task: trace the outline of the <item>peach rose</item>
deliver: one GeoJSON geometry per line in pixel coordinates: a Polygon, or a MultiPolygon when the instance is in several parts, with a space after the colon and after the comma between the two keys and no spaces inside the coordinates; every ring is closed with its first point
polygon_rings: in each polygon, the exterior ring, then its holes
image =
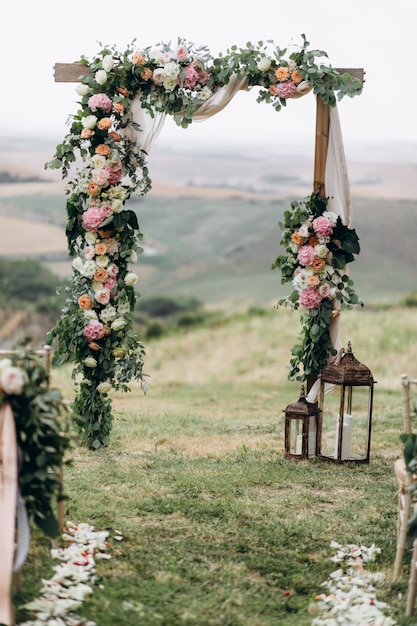
{"type": "Polygon", "coordinates": [[[325,265],[325,263],[324,259],[318,257],[313,261],[312,265],[312,269],[316,272],[318,272],[322,271],[325,265]]]}
{"type": "Polygon", "coordinates": [[[312,235],[309,239],[309,246],[310,244],[313,248],[314,247],[319,244],[319,242],[318,238],[312,235]]]}
{"type": "Polygon", "coordinates": [[[98,122],[98,126],[99,130],[105,130],[109,129],[112,125],[112,120],[108,117],[104,117],[98,122]]]}
{"type": "Polygon", "coordinates": [[[312,276],[308,276],[307,279],[308,286],[313,287],[314,287],[318,286],[320,282],[320,278],[316,275],[310,275],[312,276]]]}
{"type": "Polygon", "coordinates": [[[113,111],[118,114],[122,114],[124,111],[124,106],[121,102],[117,102],[113,104],[113,111]]]}
{"type": "Polygon", "coordinates": [[[121,135],[118,133],[114,131],[112,131],[108,133],[109,135],[113,140],[113,141],[117,142],[121,140],[121,135]]]}
{"type": "Polygon", "coordinates": [[[93,182],[91,182],[88,187],[87,192],[89,195],[94,196],[98,195],[100,192],[100,186],[93,182]]]}
{"type": "Polygon", "coordinates": [[[96,153],[102,156],[107,156],[110,152],[111,150],[109,146],[105,144],[101,144],[97,146],[95,150],[96,153]]]}
{"type": "Polygon", "coordinates": [[[117,90],[119,94],[125,97],[128,97],[129,93],[128,89],[124,87],[118,87],[117,90]]]}
{"type": "Polygon", "coordinates": [[[94,342],[90,342],[88,345],[90,349],[95,350],[93,351],[98,351],[102,348],[98,344],[94,342]]]}
{"type": "Polygon", "coordinates": [[[296,68],[291,74],[291,79],[294,83],[298,85],[302,80],[302,77],[300,73],[296,68]]]}
{"type": "Polygon", "coordinates": [[[294,232],[291,237],[291,238],[293,242],[294,243],[298,245],[301,244],[302,240],[302,239],[301,235],[297,232],[294,232]]]}
{"type": "Polygon", "coordinates": [[[90,130],[92,129],[84,128],[81,132],[81,138],[83,139],[87,139],[94,135],[94,131],[90,130]]]}
{"type": "Polygon", "coordinates": [[[85,310],[87,309],[91,309],[93,305],[93,302],[91,298],[88,294],[84,294],[78,298],[78,303],[80,307],[80,308],[85,310]]]}
{"type": "Polygon", "coordinates": [[[133,63],[140,66],[144,65],[146,62],[145,58],[143,56],[142,52],[136,51],[133,55],[132,60],[133,63]]]}
{"type": "Polygon", "coordinates": [[[150,80],[152,78],[153,72],[148,68],[144,68],[142,72],[141,73],[141,78],[146,81],[150,80]]]}
{"type": "Polygon", "coordinates": [[[113,233],[113,231],[109,230],[99,230],[98,232],[99,236],[103,239],[106,239],[112,237],[113,233]]]}
{"type": "Polygon", "coordinates": [[[98,268],[95,273],[94,276],[94,281],[100,282],[102,283],[106,281],[108,277],[108,273],[106,269],[102,268],[98,268]]]}
{"type": "Polygon", "coordinates": [[[282,82],[288,79],[289,77],[289,72],[288,67],[278,67],[275,71],[275,75],[278,81],[282,82]]]}
{"type": "Polygon", "coordinates": [[[105,255],[107,251],[107,247],[106,244],[102,243],[99,243],[95,245],[94,250],[97,255],[105,255]]]}

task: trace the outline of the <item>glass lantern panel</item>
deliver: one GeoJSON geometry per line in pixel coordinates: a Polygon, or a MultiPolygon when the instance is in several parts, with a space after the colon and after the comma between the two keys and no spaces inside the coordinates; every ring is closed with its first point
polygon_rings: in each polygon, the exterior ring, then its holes
{"type": "Polygon", "coordinates": [[[290,421],[290,428],[289,449],[290,454],[302,455],[303,419],[293,418],[290,421]]]}
{"type": "Polygon", "coordinates": [[[359,461],[367,459],[369,422],[368,416],[369,408],[369,387],[347,387],[345,390],[343,408],[340,400],[344,389],[336,384],[331,391],[325,393],[322,420],[321,455],[331,458],[337,459],[338,448],[339,422],[343,424],[341,461],[350,459],[359,461]],[[339,413],[343,409],[343,419],[339,420],[339,413]]]}

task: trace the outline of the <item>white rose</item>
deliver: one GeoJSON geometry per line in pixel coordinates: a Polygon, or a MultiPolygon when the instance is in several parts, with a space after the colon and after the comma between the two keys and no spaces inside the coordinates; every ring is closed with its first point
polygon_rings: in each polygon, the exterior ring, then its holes
{"type": "Polygon", "coordinates": [[[1,371],[0,376],[0,388],[2,388],[6,394],[15,395],[21,394],[24,386],[25,378],[23,371],[17,367],[12,366],[6,368],[1,371]]]}
{"type": "Polygon", "coordinates": [[[328,250],[327,246],[322,244],[319,244],[315,246],[314,249],[318,257],[323,258],[324,258],[327,256],[328,250]]]}
{"type": "Polygon", "coordinates": [[[131,287],[135,285],[138,280],[138,278],[137,274],[133,272],[130,272],[126,274],[125,279],[125,283],[126,285],[131,287]]]}
{"type": "Polygon", "coordinates": [[[79,257],[77,257],[73,260],[72,265],[73,269],[74,269],[80,273],[82,273],[81,272],[83,268],[83,262],[81,258],[79,257]]]}
{"type": "Polygon", "coordinates": [[[111,329],[117,332],[125,327],[127,322],[123,318],[119,317],[118,316],[111,324],[111,329]]]}
{"type": "Polygon", "coordinates": [[[0,372],[5,369],[11,367],[12,367],[12,362],[10,359],[6,358],[0,360],[0,372]]]}
{"type": "Polygon", "coordinates": [[[102,66],[105,71],[108,72],[112,69],[114,65],[114,61],[112,55],[107,55],[103,57],[102,62],[102,66]]]}
{"type": "Polygon", "coordinates": [[[86,357],[83,361],[83,364],[87,367],[91,368],[95,368],[97,365],[97,361],[94,357],[88,356],[90,357],[86,357]]]}
{"type": "Polygon", "coordinates": [[[97,117],[93,115],[91,115],[83,117],[82,122],[83,128],[90,129],[94,128],[97,122],[97,117]]]}
{"type": "Polygon", "coordinates": [[[88,245],[93,245],[97,242],[96,241],[97,238],[95,233],[87,232],[86,233],[84,239],[88,245]]]}
{"type": "Polygon", "coordinates": [[[83,315],[84,313],[84,318],[90,320],[94,319],[97,320],[98,318],[97,313],[92,309],[86,309],[88,310],[84,310],[83,315]]]}
{"type": "Polygon", "coordinates": [[[101,155],[96,154],[91,158],[91,162],[94,169],[98,169],[103,167],[106,163],[106,159],[105,157],[101,155]]]}
{"type": "Polygon", "coordinates": [[[108,266],[109,262],[109,257],[106,255],[98,255],[100,256],[96,256],[95,262],[96,260],[97,267],[104,268],[108,266]]]}
{"type": "Polygon", "coordinates": [[[122,200],[118,199],[116,199],[111,203],[111,207],[114,213],[120,213],[123,209],[123,205],[124,207],[122,200]]]}
{"type": "Polygon", "coordinates": [[[154,61],[157,65],[158,64],[162,62],[162,58],[163,56],[161,51],[157,49],[155,49],[151,51],[149,55],[150,60],[154,61]]]}
{"type": "Polygon", "coordinates": [[[107,393],[112,389],[112,385],[108,382],[101,382],[96,388],[97,391],[101,394],[107,393]]]}
{"type": "Polygon", "coordinates": [[[81,84],[76,87],[76,93],[81,96],[84,96],[90,93],[90,88],[87,86],[89,85],[81,84]]]}
{"type": "Polygon", "coordinates": [[[166,76],[163,82],[163,85],[166,90],[171,91],[177,86],[178,81],[178,77],[176,76],[166,76]]]}
{"type": "Polygon", "coordinates": [[[264,56],[257,62],[257,67],[260,71],[265,72],[269,70],[271,66],[271,59],[268,57],[264,56]]]}
{"type": "Polygon", "coordinates": [[[152,79],[153,81],[156,85],[162,85],[164,81],[165,77],[165,73],[163,69],[162,68],[158,68],[153,71],[152,79]]]}
{"type": "Polygon", "coordinates": [[[97,84],[102,85],[107,81],[107,72],[104,70],[98,70],[95,74],[95,79],[97,83],[97,84]]]}

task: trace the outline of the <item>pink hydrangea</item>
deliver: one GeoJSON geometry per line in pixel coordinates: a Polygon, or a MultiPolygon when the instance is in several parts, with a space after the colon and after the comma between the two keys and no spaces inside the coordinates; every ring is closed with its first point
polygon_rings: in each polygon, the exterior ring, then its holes
{"type": "Polygon", "coordinates": [[[274,86],[274,92],[277,97],[285,99],[293,97],[297,91],[297,87],[295,83],[291,81],[287,81],[285,82],[279,83],[274,86]]]}
{"type": "Polygon", "coordinates": [[[91,320],[85,327],[84,325],[83,333],[89,342],[90,341],[101,339],[105,333],[103,324],[97,320],[91,320]]]}
{"type": "Polygon", "coordinates": [[[309,245],[305,245],[300,247],[297,257],[300,264],[304,266],[310,266],[313,262],[316,257],[316,253],[314,248],[309,245]]]}
{"type": "Polygon", "coordinates": [[[92,232],[96,232],[99,226],[104,220],[107,216],[111,215],[111,209],[109,206],[110,212],[102,207],[98,207],[93,205],[88,208],[85,212],[82,217],[82,222],[83,226],[87,231],[92,232]]]}
{"type": "Polygon", "coordinates": [[[333,231],[333,223],[328,218],[323,216],[319,216],[312,221],[313,228],[315,232],[318,237],[326,237],[330,236],[333,231]]]}
{"type": "Polygon", "coordinates": [[[299,301],[300,305],[304,308],[309,310],[317,308],[320,304],[322,300],[322,296],[320,294],[316,289],[310,287],[305,289],[300,292],[299,301]]]}
{"type": "Polygon", "coordinates": [[[88,105],[92,112],[96,112],[98,108],[102,109],[104,113],[109,113],[112,109],[112,101],[106,94],[101,93],[95,94],[90,97],[88,101],[88,105]]]}

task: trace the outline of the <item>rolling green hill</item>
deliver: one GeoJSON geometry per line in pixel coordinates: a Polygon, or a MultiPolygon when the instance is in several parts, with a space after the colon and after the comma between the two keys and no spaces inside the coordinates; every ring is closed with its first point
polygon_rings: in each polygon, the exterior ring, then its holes
{"type": "MultiPolygon", "coordinates": [[[[294,197],[274,200],[258,197],[254,199],[239,195],[221,198],[198,196],[169,197],[150,194],[146,199],[131,200],[130,205],[137,213],[144,238],[145,253],[140,257],[136,269],[140,277],[138,287],[143,296],[165,295],[195,297],[210,306],[229,305],[238,307],[254,304],[269,304],[291,290],[289,285],[281,286],[279,273],[270,271],[271,265],[280,251],[279,243],[281,236],[278,222],[294,197]]],[[[377,302],[398,302],[405,294],[416,290],[415,270],[417,258],[414,233],[417,211],[417,203],[411,200],[356,199],[353,204],[353,224],[360,238],[361,253],[350,269],[358,294],[366,304],[377,302]]],[[[24,196],[4,199],[1,208],[10,215],[27,217],[36,214],[38,219],[64,227],[65,219],[65,198],[52,196],[24,196]]],[[[36,257],[62,277],[70,272],[70,264],[65,250],[57,255],[40,254],[36,257]]]]}

